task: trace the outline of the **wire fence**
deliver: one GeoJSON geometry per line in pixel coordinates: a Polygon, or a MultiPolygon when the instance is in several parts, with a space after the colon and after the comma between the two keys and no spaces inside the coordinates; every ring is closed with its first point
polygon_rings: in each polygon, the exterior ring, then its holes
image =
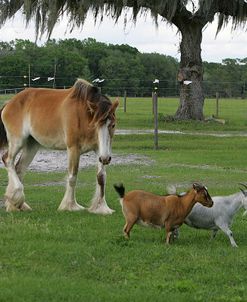
{"type": "MultiPolygon", "coordinates": [[[[27,87],[40,87],[64,89],[72,86],[77,78],[70,77],[65,78],[63,77],[33,77],[33,78],[26,76],[7,76],[9,75],[1,76],[0,74],[0,94],[15,94],[27,87]]],[[[100,86],[104,94],[133,97],[146,97],[152,95],[153,87],[153,80],[127,79],[104,79],[100,86]]],[[[203,81],[203,89],[205,97],[215,97],[217,93],[220,98],[247,98],[247,82],[243,81],[230,82],[222,81],[203,81]]],[[[159,79],[159,97],[178,97],[180,92],[180,84],[174,80],[165,80],[159,79]]]]}

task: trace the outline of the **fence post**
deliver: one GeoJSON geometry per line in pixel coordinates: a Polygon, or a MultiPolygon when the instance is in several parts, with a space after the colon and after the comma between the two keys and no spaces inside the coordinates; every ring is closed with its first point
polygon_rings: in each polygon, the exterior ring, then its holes
{"type": "Polygon", "coordinates": [[[152,90],[152,113],[154,116],[154,93],[152,90]]]}
{"type": "Polygon", "coordinates": [[[158,148],[158,95],[159,79],[155,79],[153,82],[153,90],[152,95],[153,105],[154,123],[154,149],[157,150],[158,148]]]}
{"type": "Polygon", "coordinates": [[[154,149],[157,150],[158,148],[158,99],[157,92],[154,92],[153,95],[153,101],[154,117],[154,149]]]}
{"type": "Polygon", "coordinates": [[[220,116],[219,115],[219,94],[220,93],[216,92],[216,117],[220,116]]]}
{"type": "Polygon", "coordinates": [[[124,91],[124,111],[126,114],[127,100],[127,93],[125,89],[124,91]]]}

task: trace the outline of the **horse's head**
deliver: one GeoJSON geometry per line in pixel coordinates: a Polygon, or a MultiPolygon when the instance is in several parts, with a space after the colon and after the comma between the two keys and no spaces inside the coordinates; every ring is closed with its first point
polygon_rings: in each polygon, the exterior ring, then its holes
{"type": "Polygon", "coordinates": [[[115,116],[115,111],[119,104],[118,99],[111,104],[111,105],[106,115],[99,122],[98,131],[98,151],[99,161],[103,164],[105,165],[110,163],[111,159],[111,148],[112,140],[115,130],[116,117],[115,116]]]}
{"type": "Polygon", "coordinates": [[[119,104],[119,100],[115,100],[113,103],[105,96],[100,94],[100,98],[98,102],[88,102],[88,106],[93,116],[92,122],[94,126],[96,132],[98,143],[98,157],[99,161],[104,165],[110,164],[111,158],[111,149],[112,139],[114,134],[116,121],[115,112],[119,104]]]}
{"type": "Polygon", "coordinates": [[[89,127],[93,133],[93,135],[97,141],[97,145],[99,160],[103,165],[109,164],[111,160],[111,146],[112,138],[114,134],[116,117],[115,119],[115,111],[118,105],[119,105],[119,101],[117,100],[112,103],[108,97],[104,95],[102,95],[100,89],[96,87],[84,80],[78,79],[75,84],[73,88],[72,97],[76,98],[86,103],[88,115],[89,123],[89,127]]]}

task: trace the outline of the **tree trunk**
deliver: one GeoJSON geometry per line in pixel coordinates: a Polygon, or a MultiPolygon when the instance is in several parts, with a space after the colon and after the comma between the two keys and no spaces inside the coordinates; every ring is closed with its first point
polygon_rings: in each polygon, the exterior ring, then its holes
{"type": "Polygon", "coordinates": [[[191,21],[189,25],[187,20],[186,24],[182,23],[179,27],[182,37],[180,47],[181,57],[180,66],[178,74],[178,80],[180,84],[180,104],[176,113],[175,118],[182,120],[192,119],[197,120],[203,120],[203,112],[204,98],[202,85],[203,75],[203,71],[201,55],[202,29],[203,28],[202,24],[191,21]]]}

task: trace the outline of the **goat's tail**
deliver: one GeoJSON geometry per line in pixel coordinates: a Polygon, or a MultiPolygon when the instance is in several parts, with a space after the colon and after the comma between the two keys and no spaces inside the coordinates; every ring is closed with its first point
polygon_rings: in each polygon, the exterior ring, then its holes
{"type": "Polygon", "coordinates": [[[0,149],[6,146],[8,142],[7,140],[7,136],[6,132],[2,119],[2,112],[4,108],[3,106],[0,110],[0,149]]]}
{"type": "Polygon", "coordinates": [[[118,184],[114,184],[114,187],[117,193],[119,194],[120,198],[123,198],[125,194],[125,188],[122,183],[118,184]]]}

